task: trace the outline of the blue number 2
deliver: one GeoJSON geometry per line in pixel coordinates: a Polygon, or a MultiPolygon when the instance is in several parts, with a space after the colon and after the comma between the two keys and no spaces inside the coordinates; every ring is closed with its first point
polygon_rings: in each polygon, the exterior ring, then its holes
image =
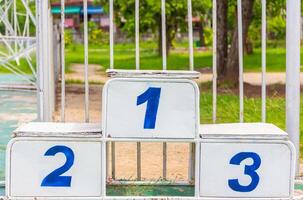
{"type": "Polygon", "coordinates": [[[71,181],[72,177],[70,176],[60,176],[69,170],[72,166],[74,162],[74,154],[72,150],[68,147],[64,146],[58,146],[60,145],[49,148],[44,155],[45,156],[54,156],[58,153],[62,153],[66,156],[66,160],[65,164],[61,167],[55,170],[48,175],[44,178],[41,184],[42,187],[70,187],[71,185],[71,181]]]}
{"type": "Polygon", "coordinates": [[[160,96],[161,92],[161,88],[149,87],[144,93],[137,97],[137,106],[147,102],[147,106],[145,115],[144,124],[144,129],[155,129],[156,120],[159,104],[160,96]]]}
{"type": "Polygon", "coordinates": [[[251,165],[245,165],[244,174],[250,176],[251,178],[251,182],[249,185],[245,186],[244,186],[240,184],[238,179],[232,179],[228,180],[229,187],[233,190],[239,192],[250,192],[254,190],[255,190],[259,183],[260,178],[256,171],[260,167],[261,163],[261,159],[259,155],[253,152],[242,152],[237,154],[230,160],[230,164],[235,165],[240,165],[240,163],[244,160],[249,158],[253,160],[253,164],[251,165]]]}

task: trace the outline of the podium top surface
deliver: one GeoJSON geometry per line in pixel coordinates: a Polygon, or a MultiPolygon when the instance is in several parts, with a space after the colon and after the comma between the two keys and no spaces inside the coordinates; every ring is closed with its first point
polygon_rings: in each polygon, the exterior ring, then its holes
{"type": "Polygon", "coordinates": [[[100,137],[102,136],[101,132],[101,124],[99,123],[64,123],[42,122],[31,122],[26,124],[25,124],[16,129],[13,133],[13,137],[67,137],[65,136],[74,137],[100,137]]]}
{"type": "Polygon", "coordinates": [[[114,69],[110,69],[106,71],[109,77],[116,78],[156,78],[175,79],[198,79],[200,74],[200,72],[196,71],[174,70],[128,70],[114,69]]]}
{"type": "Polygon", "coordinates": [[[205,139],[222,138],[222,139],[227,138],[252,139],[256,138],[265,139],[288,139],[288,135],[287,133],[276,126],[272,124],[264,123],[230,123],[226,124],[217,124],[201,125],[200,128],[200,136],[205,139]]]}

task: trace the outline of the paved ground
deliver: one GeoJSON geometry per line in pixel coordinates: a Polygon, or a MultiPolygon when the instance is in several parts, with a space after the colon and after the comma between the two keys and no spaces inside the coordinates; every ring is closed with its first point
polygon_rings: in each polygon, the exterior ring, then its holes
{"type": "MultiPolygon", "coordinates": [[[[95,65],[91,64],[93,65],[89,65],[89,78],[90,82],[95,83],[99,83],[103,84],[104,83],[109,79],[104,71],[101,71],[102,67],[99,65],[95,65]]],[[[66,80],[72,82],[79,82],[79,81],[83,82],[84,80],[84,68],[83,64],[72,64],[71,68],[73,72],[68,74],[66,74],[66,80]]],[[[286,80],[286,74],[283,72],[268,72],[266,76],[266,79],[267,85],[274,84],[285,84],[286,80]]],[[[261,85],[262,82],[261,73],[251,72],[246,72],[248,73],[244,73],[244,81],[253,85],[261,85]]],[[[202,73],[197,81],[198,82],[207,82],[212,80],[212,74],[210,73],[202,73]]],[[[301,84],[303,84],[303,73],[301,73],[300,76],[301,84]]]]}

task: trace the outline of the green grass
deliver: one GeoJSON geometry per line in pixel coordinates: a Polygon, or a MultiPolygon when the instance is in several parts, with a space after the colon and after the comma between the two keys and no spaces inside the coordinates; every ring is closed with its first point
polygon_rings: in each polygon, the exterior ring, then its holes
{"type": "MultiPolygon", "coordinates": [[[[15,60],[14,60],[9,63],[15,66],[23,72],[27,74],[33,73],[32,72],[28,63],[25,58],[21,58],[19,59],[19,63],[15,60]]],[[[5,55],[9,55],[9,49],[4,44],[0,44],[0,53],[5,55]]],[[[11,71],[7,69],[2,65],[0,65],[0,73],[12,73],[11,71]]],[[[32,53],[31,57],[30,55],[31,62],[34,68],[36,65],[35,53],[32,53]]]]}
{"type": "Polygon", "coordinates": [[[110,196],[194,196],[194,187],[192,186],[170,186],[166,185],[158,186],[140,186],[136,185],[134,186],[107,186],[107,195],[110,196]]]}
{"type": "MultiPolygon", "coordinates": [[[[114,61],[115,63],[115,68],[120,69],[135,69],[135,45],[131,43],[120,43],[115,45],[115,51],[114,49],[115,57],[114,61]]],[[[162,59],[157,52],[157,44],[154,42],[142,42],[140,45],[141,50],[140,55],[141,69],[162,69],[162,59]]],[[[189,59],[186,44],[178,43],[175,49],[171,51],[168,57],[168,69],[175,70],[185,70],[189,68],[189,59]]],[[[285,72],[286,52],[285,48],[279,46],[275,48],[267,48],[267,71],[272,72],[285,72]]],[[[98,64],[102,66],[101,70],[109,69],[109,46],[107,45],[100,46],[90,45],[89,48],[89,64],[98,64]]],[[[84,63],[84,46],[81,44],[74,44],[66,47],[66,71],[67,73],[71,71],[70,66],[73,63],[84,63]]],[[[244,70],[247,72],[257,72],[261,71],[261,48],[255,48],[253,54],[244,56],[244,70]]],[[[212,53],[211,49],[202,51],[195,50],[194,63],[197,70],[208,67],[209,69],[212,65],[212,53]]],[[[31,73],[29,66],[24,58],[21,58],[19,67],[24,73],[31,73]]],[[[0,67],[0,73],[9,73],[11,72],[3,67],[0,67]]],[[[303,52],[302,50],[301,62],[303,63],[303,52]]],[[[33,64],[35,67],[35,59],[33,55],[33,64]]],[[[10,63],[16,65],[16,61],[10,63]]]]}
{"type": "MultiPolygon", "coordinates": [[[[231,94],[219,94],[217,98],[217,122],[220,123],[235,122],[239,122],[239,97],[235,95],[231,94]]],[[[283,129],[285,128],[285,99],[282,97],[267,97],[267,122],[272,123],[283,129]]],[[[245,122],[261,122],[261,97],[251,98],[246,97],[244,100],[244,116],[245,122]]],[[[212,123],[212,94],[207,92],[208,93],[202,92],[200,98],[200,117],[201,123],[212,123]]],[[[303,126],[302,128],[302,134],[303,132],[303,126]]]]}
{"type": "MultiPolygon", "coordinates": [[[[239,122],[239,97],[235,95],[231,94],[219,94],[217,98],[217,123],[222,123],[239,122]]],[[[267,122],[272,123],[285,131],[285,98],[276,96],[277,97],[268,97],[266,102],[267,108],[267,122]]],[[[247,96],[244,100],[244,122],[261,122],[261,97],[251,98],[247,98],[247,96]]],[[[200,99],[200,122],[203,124],[208,123],[212,123],[212,94],[209,92],[201,92],[200,99]]],[[[300,122],[301,126],[300,134],[303,135],[303,110],[301,110],[300,122]]],[[[303,152],[303,137],[301,137],[301,152],[303,152]]],[[[303,93],[301,99],[301,105],[303,105],[303,93]]],[[[303,153],[301,153],[301,159],[303,159],[303,153]]]]}
{"type": "MultiPolygon", "coordinates": [[[[141,50],[140,55],[141,69],[161,69],[162,65],[162,59],[157,52],[157,45],[153,42],[144,42],[140,44],[141,50]]],[[[116,44],[114,52],[115,54],[115,68],[122,69],[135,69],[135,48],[134,44],[131,44],[116,44]]],[[[267,48],[267,71],[274,72],[285,72],[286,55],[286,51],[283,47],[267,48]]],[[[188,52],[186,48],[182,47],[178,47],[177,50],[172,50],[168,57],[168,69],[175,70],[181,70],[188,69],[189,63],[188,52]]],[[[109,48],[107,44],[103,46],[89,46],[89,63],[94,64],[99,64],[103,66],[103,70],[109,67],[109,48]]],[[[72,63],[84,63],[84,48],[82,44],[68,46],[66,49],[66,62],[68,66],[72,63]]],[[[261,71],[261,48],[255,48],[253,54],[244,56],[244,70],[256,72],[261,71]]],[[[195,55],[194,60],[196,69],[200,69],[212,66],[212,50],[200,51],[195,50],[195,55]]],[[[302,62],[303,60],[303,50],[302,52],[302,62]]]]}

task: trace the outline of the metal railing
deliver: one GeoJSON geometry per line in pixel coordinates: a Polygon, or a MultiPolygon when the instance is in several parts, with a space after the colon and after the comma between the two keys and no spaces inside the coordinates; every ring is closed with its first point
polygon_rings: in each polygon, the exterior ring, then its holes
{"type": "MultiPolygon", "coordinates": [[[[287,62],[286,101],[286,119],[287,131],[290,135],[290,138],[297,148],[297,155],[299,155],[299,132],[300,92],[300,79],[299,81],[300,68],[300,0],[294,0],[292,1],[287,1],[287,62]]],[[[244,106],[243,53],[242,22],[242,0],[237,0],[238,27],[239,65],[239,122],[244,122],[244,106]]],[[[262,121],[266,122],[266,0],[261,0],[262,2],[262,97],[262,121]]],[[[213,0],[213,64],[212,68],[213,78],[212,86],[213,96],[212,102],[213,108],[212,118],[214,123],[216,123],[217,117],[217,76],[216,47],[217,25],[216,21],[218,12],[216,8],[217,0],[213,0]]],[[[89,122],[89,93],[88,70],[88,30],[87,7],[87,0],[83,0],[84,14],[84,55],[85,61],[84,65],[85,69],[85,122],[89,122]]],[[[62,71],[61,97],[61,121],[65,121],[65,80],[64,76],[65,72],[64,53],[64,18],[65,20],[64,9],[65,1],[61,0],[61,12],[62,58],[62,63],[61,67],[62,71]]],[[[188,13],[188,25],[189,55],[189,70],[194,70],[193,26],[192,23],[192,2],[189,0],[187,1],[188,13]]],[[[135,37],[136,49],[135,54],[136,64],[135,69],[140,71],[140,31],[139,22],[140,18],[139,13],[139,7],[140,0],[135,0],[135,37]]],[[[166,36],[166,21],[165,0],[161,0],[162,32],[162,69],[167,71],[166,36]]],[[[110,38],[110,69],[114,70],[114,0],[109,0],[110,38]]],[[[38,25],[40,32],[48,28],[40,23],[48,19],[45,18],[47,7],[45,1],[37,0],[37,2],[44,6],[37,14],[39,21],[38,25]]],[[[141,143],[137,143],[137,179],[141,180],[141,143]]],[[[167,171],[167,144],[163,142],[163,176],[165,179],[167,171]]],[[[112,167],[112,172],[111,176],[115,179],[115,142],[111,144],[112,167]]],[[[39,40],[38,46],[40,50],[47,48],[47,44],[43,43],[42,39],[48,36],[43,34],[38,34],[39,40]]],[[[43,65],[40,60],[43,59],[43,51],[39,51],[38,55],[40,70],[43,65]]],[[[45,113],[43,105],[46,103],[40,100],[42,106],[39,109],[41,113],[45,113]]],[[[47,72],[42,72],[39,79],[40,83],[44,80],[43,74],[47,72]]],[[[45,91],[46,86],[42,85],[42,91],[45,91]]],[[[194,173],[191,169],[189,175],[194,173]]],[[[47,118],[41,118],[43,121],[47,118]]]]}

